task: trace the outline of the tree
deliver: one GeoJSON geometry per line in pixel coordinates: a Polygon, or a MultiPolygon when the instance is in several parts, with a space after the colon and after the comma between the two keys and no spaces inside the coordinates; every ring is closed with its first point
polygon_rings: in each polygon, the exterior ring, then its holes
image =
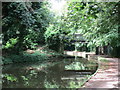
{"type": "Polygon", "coordinates": [[[47,29],[47,30],[44,35],[45,35],[46,42],[50,49],[52,49],[58,52],[63,53],[63,51],[64,47],[62,46],[64,46],[63,43],[64,41],[65,43],[65,41],[64,37],[69,33],[69,29],[68,31],[64,25],[64,18],[63,20],[61,15],[59,18],[59,16],[55,18],[54,19],[54,20],[49,26],[47,29]]]}
{"type": "Polygon", "coordinates": [[[3,2],[2,5],[2,18],[3,26],[2,24],[3,33],[2,31],[3,37],[3,49],[10,50],[10,51],[14,50],[18,52],[17,53],[23,50],[25,50],[29,48],[33,49],[36,44],[37,46],[37,42],[44,42],[44,33],[46,30],[46,28],[49,24],[50,18],[49,14],[49,10],[47,9],[46,5],[49,5],[45,2],[3,2]]]}
{"type": "Polygon", "coordinates": [[[68,27],[75,32],[78,30],[79,30],[79,33],[83,34],[84,38],[89,42],[88,45],[89,46],[94,46],[94,47],[110,45],[113,48],[119,47],[120,45],[120,41],[117,40],[119,40],[118,33],[118,15],[118,8],[119,2],[110,2],[104,3],[100,2],[73,2],[69,4],[67,18],[66,22],[68,27]]]}

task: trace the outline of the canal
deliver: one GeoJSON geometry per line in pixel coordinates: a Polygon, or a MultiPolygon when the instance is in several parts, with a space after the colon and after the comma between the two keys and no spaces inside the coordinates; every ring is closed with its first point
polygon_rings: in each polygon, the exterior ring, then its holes
{"type": "Polygon", "coordinates": [[[98,67],[98,65],[96,61],[92,60],[88,60],[81,58],[76,58],[78,59],[72,58],[68,58],[60,59],[56,58],[56,60],[51,60],[43,63],[39,62],[23,63],[19,63],[7,65],[4,65],[3,68],[2,72],[3,74],[2,87],[5,88],[80,88],[91,75],[94,74],[98,67]]]}

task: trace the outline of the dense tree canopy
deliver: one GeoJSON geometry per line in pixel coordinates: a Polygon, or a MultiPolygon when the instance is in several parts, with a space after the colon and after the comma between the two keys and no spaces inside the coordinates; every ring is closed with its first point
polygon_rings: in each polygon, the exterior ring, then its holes
{"type": "MultiPolygon", "coordinates": [[[[88,43],[87,46],[89,47],[93,46],[92,47],[104,46],[109,45],[114,48],[115,47],[119,47],[120,45],[118,33],[119,20],[118,15],[118,8],[119,2],[68,2],[68,7],[67,14],[68,15],[64,14],[58,18],[57,19],[56,21],[60,20],[59,21],[61,22],[56,22],[60,24],[57,24],[55,23],[51,25],[46,33],[46,37],[49,38],[47,37],[51,38],[48,40],[50,44],[56,43],[56,44],[61,41],[59,40],[64,38],[60,38],[58,37],[62,35],[63,37],[68,36],[69,38],[69,39],[73,39],[73,38],[74,33],[78,33],[83,34],[83,36],[88,43]],[[66,34],[63,34],[63,32],[66,32],[66,34]],[[53,40],[53,43],[50,42],[53,40]]],[[[63,39],[65,40],[65,38],[63,39]]],[[[68,41],[70,40],[66,40],[68,41]]]]}
{"type": "Polygon", "coordinates": [[[110,45],[114,50],[112,51],[117,51],[117,49],[115,49],[120,47],[120,39],[118,31],[119,25],[119,20],[118,16],[119,11],[118,7],[120,3],[118,2],[71,2],[73,3],[69,3],[68,8],[68,13],[66,19],[66,26],[72,31],[77,32],[83,34],[84,37],[88,42],[87,46],[94,46],[94,47],[110,45]]]}
{"type": "Polygon", "coordinates": [[[50,20],[50,16],[49,11],[46,7],[47,3],[43,2],[23,2],[19,3],[15,2],[5,3],[6,2],[2,3],[2,9],[3,13],[2,17],[3,27],[2,25],[3,31],[3,48],[6,49],[20,49],[17,51],[24,50],[30,48],[34,48],[34,47],[37,43],[38,42],[43,42],[44,44],[44,35],[43,35],[46,30],[46,28],[49,24],[50,20]]]}
{"type": "Polygon", "coordinates": [[[119,24],[118,15],[119,11],[118,6],[119,6],[119,2],[68,2],[67,5],[68,6],[67,10],[64,10],[61,15],[55,15],[55,13],[50,11],[47,7],[49,7],[49,4],[44,2],[23,2],[19,3],[15,2],[10,2],[12,3],[3,3],[3,13],[2,17],[3,23],[3,49],[14,50],[14,49],[18,51],[24,50],[29,48],[33,49],[36,44],[41,43],[46,43],[52,49],[59,51],[58,47],[61,47],[61,44],[66,44],[70,42],[70,40],[74,39],[74,35],[75,33],[79,33],[83,35],[84,39],[88,42],[87,46],[90,47],[94,47],[110,45],[113,48],[119,48],[120,46],[120,39],[118,31],[119,24]]]}
{"type": "Polygon", "coordinates": [[[117,42],[118,38],[118,3],[95,3],[90,2],[86,3],[82,2],[72,2],[74,3],[70,3],[68,10],[68,14],[67,18],[68,26],[69,27],[74,30],[76,29],[77,30],[85,36],[86,40],[90,41],[89,42],[89,45],[102,46],[110,44],[114,46],[119,46],[119,43],[117,42]]]}

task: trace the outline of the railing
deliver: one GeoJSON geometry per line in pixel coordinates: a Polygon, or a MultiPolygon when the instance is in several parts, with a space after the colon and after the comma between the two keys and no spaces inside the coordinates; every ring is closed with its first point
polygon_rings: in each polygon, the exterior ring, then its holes
{"type": "Polygon", "coordinates": [[[85,58],[88,58],[90,54],[91,55],[94,55],[96,53],[94,52],[84,52],[72,51],[64,51],[64,54],[72,56],[77,56],[85,58]]]}

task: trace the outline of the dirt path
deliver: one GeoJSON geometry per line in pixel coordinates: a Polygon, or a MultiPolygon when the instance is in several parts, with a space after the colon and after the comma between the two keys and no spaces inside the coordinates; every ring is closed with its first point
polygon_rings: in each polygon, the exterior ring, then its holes
{"type": "Polygon", "coordinates": [[[116,58],[106,58],[107,60],[107,62],[103,61],[105,62],[100,62],[100,68],[99,68],[97,73],[94,75],[96,76],[94,76],[86,83],[85,84],[83,87],[84,88],[120,88],[120,82],[119,84],[120,80],[120,78],[118,81],[118,79],[120,76],[118,72],[119,70],[118,71],[118,67],[120,64],[120,59],[116,58]]]}

